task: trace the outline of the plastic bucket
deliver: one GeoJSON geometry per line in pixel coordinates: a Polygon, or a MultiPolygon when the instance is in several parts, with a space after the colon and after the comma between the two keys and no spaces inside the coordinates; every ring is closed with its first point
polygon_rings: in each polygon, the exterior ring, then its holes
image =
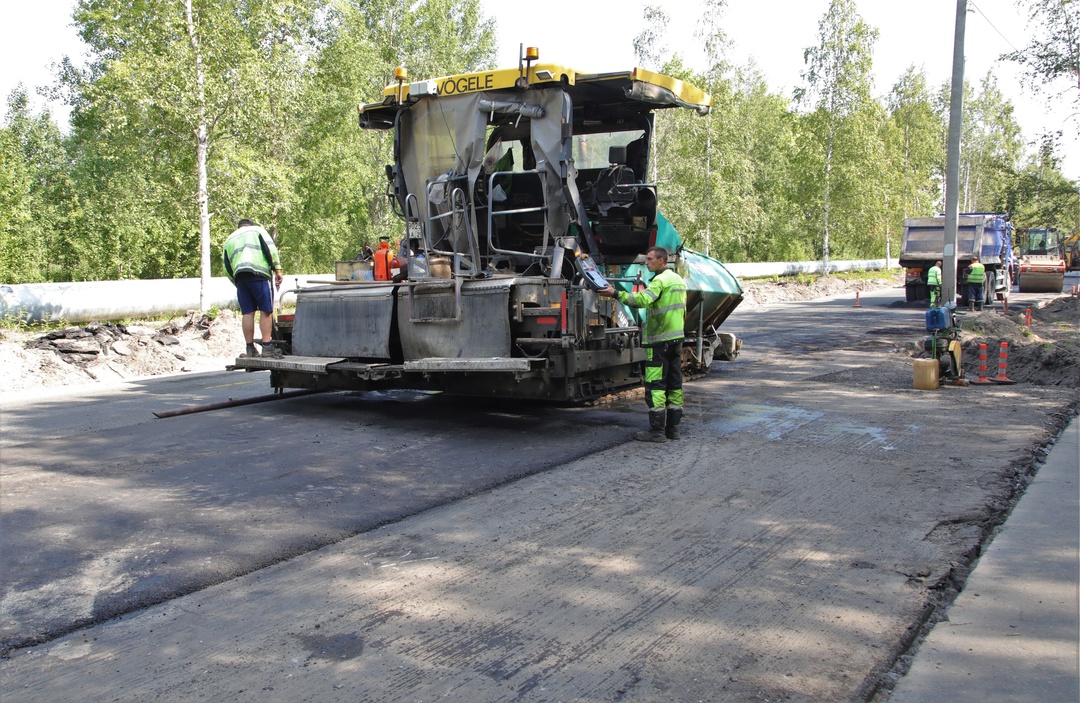
{"type": "Polygon", "coordinates": [[[914,388],[918,389],[929,390],[937,389],[940,385],[939,372],[939,362],[935,359],[914,359],[914,388]]]}

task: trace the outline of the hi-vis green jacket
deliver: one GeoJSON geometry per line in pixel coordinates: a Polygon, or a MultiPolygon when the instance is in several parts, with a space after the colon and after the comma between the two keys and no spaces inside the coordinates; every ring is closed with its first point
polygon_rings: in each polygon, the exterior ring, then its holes
{"type": "Polygon", "coordinates": [[[685,337],[684,324],[686,301],[686,288],[684,280],[671,269],[665,268],[654,276],[646,289],[637,293],[617,292],[617,300],[632,307],[645,308],[646,316],[642,343],[647,346],[664,342],[681,340],[685,337]]]}
{"type": "Polygon", "coordinates": [[[250,273],[268,279],[272,276],[272,272],[281,269],[279,254],[271,237],[262,226],[253,225],[242,227],[233,232],[226,241],[223,250],[223,263],[227,275],[234,284],[237,273],[250,273]]]}

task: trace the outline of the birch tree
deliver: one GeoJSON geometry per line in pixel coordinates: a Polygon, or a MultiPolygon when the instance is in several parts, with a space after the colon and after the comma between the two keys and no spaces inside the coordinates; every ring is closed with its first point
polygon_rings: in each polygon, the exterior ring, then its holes
{"type": "Polygon", "coordinates": [[[805,71],[801,74],[806,86],[796,90],[796,99],[803,106],[812,110],[805,121],[813,140],[812,150],[818,153],[821,163],[820,172],[812,175],[808,191],[819,191],[816,198],[820,208],[821,256],[826,274],[829,266],[831,214],[836,176],[834,172],[838,136],[848,121],[871,101],[872,77],[872,49],[878,35],[877,30],[868,26],[856,12],[853,0],[833,0],[819,23],[819,44],[804,51],[805,71]]]}
{"type": "MultiPolygon", "coordinates": [[[[216,158],[230,154],[234,162],[220,161],[221,171],[233,177],[265,171],[253,162],[273,160],[273,151],[265,148],[267,134],[273,134],[267,112],[261,109],[269,95],[281,101],[294,93],[287,85],[303,76],[304,38],[318,5],[297,0],[158,0],[150,3],[131,0],[79,0],[73,19],[93,54],[90,65],[69,78],[74,98],[74,127],[84,131],[83,140],[105,139],[114,154],[123,152],[137,160],[130,165],[143,174],[157,173],[149,179],[159,196],[174,197],[190,215],[171,224],[174,238],[196,231],[202,307],[206,309],[206,284],[211,272],[212,193],[216,158]],[[235,168],[238,155],[248,159],[247,168],[235,168]],[[156,165],[139,159],[158,159],[156,165]]],[[[222,203],[231,214],[249,203],[222,203]]],[[[223,233],[236,222],[230,217],[217,228],[223,233]]],[[[139,243],[129,241],[117,244],[121,252],[139,243]]],[[[253,188],[275,187],[262,180],[253,188]]]]}

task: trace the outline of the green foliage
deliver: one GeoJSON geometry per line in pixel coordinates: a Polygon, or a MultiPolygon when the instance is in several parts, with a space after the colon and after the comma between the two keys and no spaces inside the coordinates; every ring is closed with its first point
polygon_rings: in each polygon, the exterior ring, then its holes
{"type": "MultiPolygon", "coordinates": [[[[72,106],[71,131],[64,135],[48,114],[32,114],[25,88],[11,93],[0,132],[0,283],[196,276],[207,250],[213,272],[220,274],[220,246],[242,216],[264,223],[277,240],[286,271],[330,271],[334,261],[353,258],[365,242],[401,237],[402,225],[386,195],[385,165],[392,161],[392,134],[357,128],[356,103],[378,101],[399,64],[415,79],[493,67],[495,29],[478,0],[176,0],[167,3],[120,0],[78,0],[73,19],[89,49],[90,61],[82,67],[65,60],[55,92],[72,106]]],[[[876,32],[857,16],[852,0],[833,0],[820,20],[817,44],[805,50],[806,69],[795,100],[771,91],[755,65],[731,66],[726,59],[722,17],[728,0],[709,0],[695,35],[708,59],[702,70],[692,70],[663,44],[669,18],[659,6],[647,6],[634,45],[640,64],[689,81],[712,94],[714,109],[707,118],[679,109],[658,111],[654,134],[654,179],[659,185],[660,207],[691,247],[730,262],[884,257],[887,243],[897,253],[903,217],[933,214],[941,208],[948,91],[929,88],[923,72],[909,67],[882,101],[874,98],[870,78],[876,32]]],[[[1077,184],[1061,175],[1053,134],[1044,138],[1035,156],[1028,156],[1010,104],[990,74],[968,91],[962,169],[964,210],[1013,211],[1018,224],[1080,230],[1077,184]]],[[[1053,30],[1011,57],[1049,83],[1075,73],[1075,1],[1025,0],[1034,22],[1053,30]]]]}
{"type": "Polygon", "coordinates": [[[1080,4],[1073,0],[1021,0],[1017,2],[1028,10],[1029,26],[1036,28],[1027,47],[1005,55],[1005,59],[1016,62],[1023,66],[1030,85],[1037,88],[1046,88],[1056,95],[1071,94],[1072,102],[1080,105],[1080,4]]]}
{"type": "Polygon", "coordinates": [[[63,267],[67,246],[62,234],[71,215],[72,187],[62,135],[48,114],[31,115],[26,90],[20,86],[9,97],[5,125],[0,128],[0,283],[26,283],[65,280],[63,267]]]}
{"type": "Polygon", "coordinates": [[[878,31],[866,25],[856,12],[853,0],[833,0],[819,24],[819,45],[805,50],[807,69],[803,76],[806,85],[795,92],[798,102],[812,110],[800,119],[799,149],[802,165],[800,187],[808,230],[825,263],[830,259],[832,245],[837,256],[848,256],[859,250],[862,236],[870,230],[859,218],[862,203],[873,202],[873,173],[882,166],[875,131],[880,123],[879,105],[871,99],[873,46],[878,31]]]}
{"type": "Polygon", "coordinates": [[[284,219],[279,244],[292,270],[327,270],[335,260],[354,258],[365,242],[374,243],[380,236],[401,237],[403,223],[391,211],[384,166],[392,162],[392,134],[358,129],[356,118],[357,102],[379,102],[383,87],[392,82],[394,67],[403,65],[414,76],[437,76],[490,67],[494,54],[494,26],[481,15],[479,1],[428,0],[420,3],[392,2],[363,2],[355,1],[334,5],[327,16],[322,48],[312,65],[312,80],[303,99],[315,107],[307,116],[297,163],[297,208],[284,219]]]}
{"type": "Polygon", "coordinates": [[[1022,159],[1024,146],[1021,131],[1014,117],[1014,108],[997,86],[996,79],[991,72],[982,79],[979,93],[970,98],[965,97],[963,145],[961,160],[960,185],[961,189],[960,208],[962,212],[997,212],[1004,210],[1010,178],[1019,168],[1022,159]]]}
{"type": "Polygon", "coordinates": [[[1008,182],[1005,198],[1005,208],[1013,214],[1013,223],[1022,228],[1035,227],[1056,228],[1066,233],[1080,231],[1080,189],[1077,182],[1069,180],[1060,173],[1053,140],[1045,139],[1038,154],[1008,182]]]}
{"type": "Polygon", "coordinates": [[[6,314],[0,316],[0,329],[18,333],[28,333],[38,328],[36,324],[29,322],[30,311],[21,307],[17,309],[6,311],[6,314]]]}
{"type": "Polygon", "coordinates": [[[881,133],[886,166],[877,179],[881,185],[881,215],[890,252],[899,252],[904,217],[930,216],[939,210],[938,205],[943,199],[946,152],[947,124],[943,113],[938,112],[934,96],[927,84],[924,71],[909,67],[892,88],[886,106],[888,116],[881,133]]]}

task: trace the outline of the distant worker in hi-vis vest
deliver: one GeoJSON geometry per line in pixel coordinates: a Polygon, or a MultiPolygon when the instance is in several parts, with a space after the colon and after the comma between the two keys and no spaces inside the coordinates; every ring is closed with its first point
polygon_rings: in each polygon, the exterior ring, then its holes
{"type": "Polygon", "coordinates": [[[927,283],[929,292],[929,305],[931,308],[939,306],[942,283],[942,278],[941,261],[936,261],[934,265],[928,271],[927,283]]]}
{"type": "Polygon", "coordinates": [[[985,267],[980,261],[979,257],[973,257],[972,262],[966,269],[966,281],[968,285],[968,300],[969,310],[983,310],[984,286],[986,276],[985,267]]]}

